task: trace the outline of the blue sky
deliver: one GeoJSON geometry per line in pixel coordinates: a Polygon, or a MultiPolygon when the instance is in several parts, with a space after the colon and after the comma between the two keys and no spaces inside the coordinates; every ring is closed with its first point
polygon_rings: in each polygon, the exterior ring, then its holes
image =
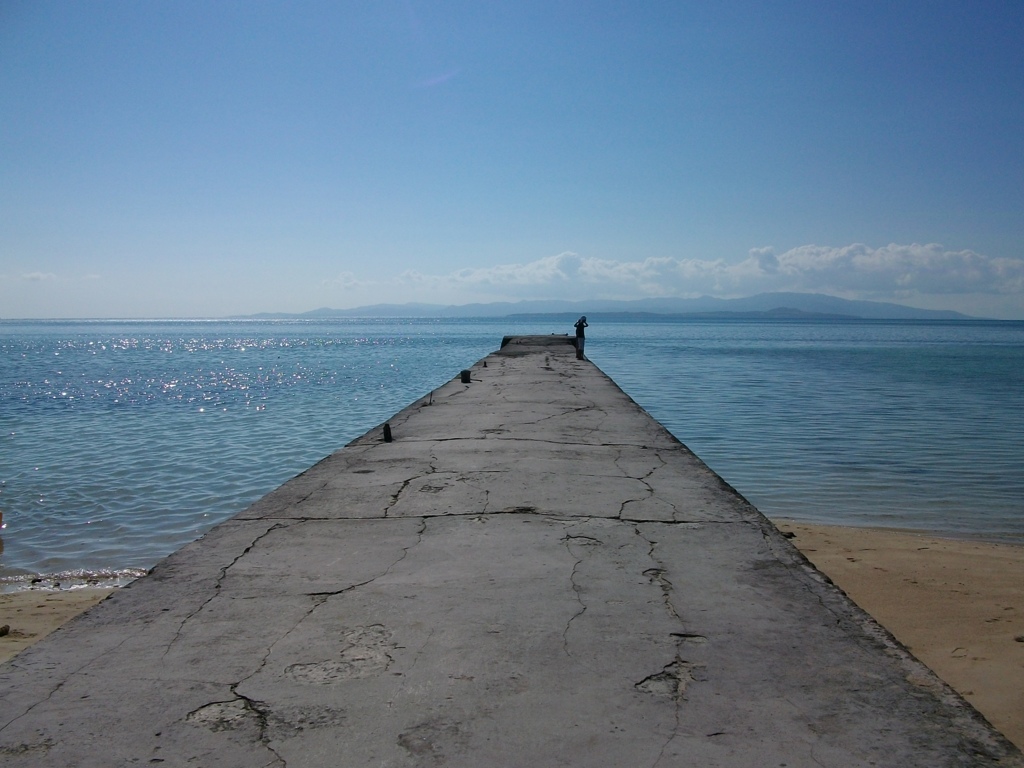
{"type": "Polygon", "coordinates": [[[184,317],[352,307],[381,302],[462,303],[542,298],[582,299],[712,295],[727,297],[795,289],[1024,320],[1024,2],[897,2],[510,2],[387,0],[356,2],[48,2],[0,0],[0,317],[184,317]]]}

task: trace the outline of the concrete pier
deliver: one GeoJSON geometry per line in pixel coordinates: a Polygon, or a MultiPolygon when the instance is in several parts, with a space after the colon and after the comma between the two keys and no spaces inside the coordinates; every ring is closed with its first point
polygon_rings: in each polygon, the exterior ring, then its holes
{"type": "Polygon", "coordinates": [[[161,563],[153,571],[0,668],[0,762],[8,766],[518,766],[830,766],[1024,766],[1021,754],[807,562],[774,527],[588,361],[578,361],[567,337],[519,337],[437,390],[389,419],[391,442],[374,429],[161,563]]]}

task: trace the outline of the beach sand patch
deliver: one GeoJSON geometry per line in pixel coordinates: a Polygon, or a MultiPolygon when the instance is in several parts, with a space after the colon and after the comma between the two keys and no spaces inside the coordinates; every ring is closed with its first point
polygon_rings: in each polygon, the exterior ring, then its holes
{"type": "Polygon", "coordinates": [[[52,632],[68,621],[107,597],[114,590],[109,588],[88,588],[75,590],[57,591],[31,590],[0,594],[0,626],[9,625],[9,631],[0,638],[0,662],[9,660],[26,648],[52,632]]]}
{"type": "Polygon", "coordinates": [[[807,558],[940,677],[963,696],[1011,741],[1024,750],[1024,643],[1016,639],[1024,635],[1024,546],[965,539],[944,538],[933,534],[911,531],[812,525],[781,520],[774,521],[807,558]]]}

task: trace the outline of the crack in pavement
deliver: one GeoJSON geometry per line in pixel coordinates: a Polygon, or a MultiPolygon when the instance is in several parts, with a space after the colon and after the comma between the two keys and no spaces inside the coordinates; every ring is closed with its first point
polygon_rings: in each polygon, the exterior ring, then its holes
{"type": "MultiPolygon", "coordinates": [[[[661,672],[650,676],[634,685],[638,689],[657,694],[670,695],[674,701],[674,716],[675,722],[672,732],[664,743],[652,768],[656,768],[662,761],[669,747],[679,732],[681,717],[681,707],[688,684],[696,680],[691,671],[698,666],[682,658],[680,649],[684,642],[707,640],[702,636],[684,632],[671,633],[677,647],[675,659],[663,668],[661,672]]],[[[684,621],[672,602],[673,585],[666,575],[665,565],[655,555],[657,542],[646,536],[636,524],[633,531],[639,538],[648,544],[648,557],[654,564],[653,568],[646,569],[643,573],[652,584],[657,584],[661,591],[663,604],[669,616],[683,628],[684,621]]]]}
{"type": "Polygon", "coordinates": [[[103,650],[70,672],[51,689],[47,693],[45,697],[35,702],[19,714],[0,726],[0,734],[16,722],[29,714],[36,708],[47,702],[75,677],[99,658],[116,651],[125,643],[137,636],[139,631],[125,637],[114,646],[103,650]]]}
{"type": "MultiPolygon", "coordinates": [[[[452,518],[518,514],[530,514],[534,516],[567,521],[577,521],[593,519],[616,520],[626,523],[676,525],[687,527],[710,525],[724,525],[747,524],[747,521],[727,521],[708,519],[668,520],[658,517],[619,517],[615,515],[597,515],[593,513],[577,515],[530,506],[520,506],[490,511],[487,508],[489,504],[489,490],[481,489],[486,494],[483,508],[477,511],[411,514],[398,517],[388,517],[387,520],[452,518]]],[[[289,522],[319,522],[381,520],[385,517],[357,516],[328,516],[318,517],[307,516],[303,517],[267,517],[262,519],[289,522]]],[[[643,500],[631,499],[626,501],[634,502],[643,500]]]]}
{"type": "Polygon", "coordinates": [[[618,449],[616,457],[613,460],[613,464],[619,471],[622,477],[645,483],[650,489],[650,485],[646,481],[657,471],[667,466],[667,462],[662,457],[659,450],[655,449],[648,454],[660,462],[660,466],[652,466],[647,472],[640,476],[633,475],[626,469],[620,465],[620,462],[626,459],[623,449],[629,448],[636,449],[638,445],[630,443],[626,444],[602,443],[601,447],[612,447],[618,449]]]}
{"type": "Polygon", "coordinates": [[[313,495],[321,492],[329,486],[329,481],[325,480],[316,488],[311,490],[304,496],[294,502],[295,506],[299,506],[309,500],[313,495]]]}
{"type": "Polygon", "coordinates": [[[236,729],[251,724],[255,725],[257,732],[256,739],[273,757],[272,762],[264,765],[276,764],[287,767],[287,762],[280,753],[271,746],[271,739],[268,733],[273,712],[267,707],[266,703],[241,694],[236,689],[236,684],[228,688],[235,698],[209,702],[187,713],[184,720],[205,727],[214,732],[236,729]]]}
{"type": "MultiPolygon", "coordinates": [[[[623,459],[622,450],[619,450],[617,455],[613,462],[622,474],[622,476],[640,483],[646,488],[647,492],[646,498],[633,498],[627,499],[621,502],[619,510],[615,518],[619,520],[624,520],[623,515],[627,506],[632,503],[639,503],[648,499],[652,498],[656,495],[654,489],[647,480],[654,472],[657,468],[653,468],[643,475],[639,477],[629,474],[624,468],[619,465],[619,461],[623,459]]],[[[670,502],[666,502],[673,509],[673,518],[677,511],[675,505],[670,502]]],[[[660,454],[655,453],[656,457],[661,460],[660,454]]]]}
{"type": "MultiPolygon", "coordinates": [[[[570,583],[576,599],[581,608],[569,618],[562,633],[563,641],[563,650],[566,655],[573,658],[569,648],[568,634],[574,621],[586,612],[587,607],[581,596],[581,587],[576,578],[578,568],[586,558],[580,557],[574,563],[570,576],[570,583]]],[[[568,534],[561,539],[571,557],[576,557],[572,550],[573,543],[577,541],[589,541],[592,545],[604,543],[594,537],[568,534]]]]}
{"type": "MultiPolygon", "coordinates": [[[[408,556],[410,550],[422,543],[429,518],[425,516],[411,519],[419,519],[421,524],[416,534],[418,539],[413,544],[402,548],[402,554],[381,572],[362,582],[348,586],[338,590],[304,593],[309,597],[321,597],[328,598],[338,596],[367,585],[385,576],[408,556]]],[[[316,604],[309,612],[311,614],[320,604],[316,604]]]]}
{"type": "MultiPolygon", "coordinates": [[[[505,437],[492,433],[487,433],[479,435],[441,437],[407,438],[402,441],[407,444],[428,443],[442,443],[463,441],[468,442],[478,442],[483,440],[507,442],[540,443],[557,446],[578,446],[584,448],[591,448],[595,446],[604,447],[624,447],[643,448],[641,444],[628,443],[579,442],[578,440],[556,440],[544,438],[512,437],[505,437]]],[[[505,424],[501,428],[509,432],[505,424]]]]}
{"type": "Polygon", "coordinates": [[[294,631],[322,605],[326,602],[329,596],[321,594],[307,594],[306,597],[312,598],[312,605],[297,621],[269,645],[262,657],[258,666],[249,674],[234,683],[231,687],[232,691],[237,693],[237,687],[250,680],[262,671],[265,667],[276,646],[294,631]]]}
{"type": "MultiPolygon", "coordinates": [[[[403,481],[402,485],[391,496],[389,502],[385,507],[383,513],[383,518],[388,518],[389,513],[397,504],[401,496],[410,485],[417,480],[427,477],[435,472],[431,467],[431,471],[421,474],[415,475],[403,481]]],[[[329,519],[339,519],[337,518],[326,518],[329,519]]]]}
{"type": "Polygon", "coordinates": [[[658,543],[649,538],[640,530],[639,525],[634,525],[634,532],[637,536],[648,544],[648,558],[656,565],[652,568],[646,569],[643,573],[651,582],[659,585],[665,607],[670,616],[682,626],[684,621],[672,603],[672,597],[673,585],[665,575],[666,571],[665,565],[654,554],[658,543]]]}
{"type": "Polygon", "coordinates": [[[407,557],[411,549],[422,543],[427,524],[424,519],[416,533],[416,541],[408,546],[402,548],[402,554],[379,573],[370,578],[342,589],[325,592],[305,593],[306,597],[312,598],[313,603],[308,610],[266,648],[259,663],[252,672],[230,685],[229,689],[237,699],[230,701],[209,702],[186,715],[186,719],[195,719],[199,712],[219,704],[229,705],[236,701],[241,701],[245,712],[251,713],[255,719],[259,732],[259,740],[282,766],[286,766],[287,762],[271,745],[271,740],[268,734],[269,725],[274,713],[272,706],[265,702],[247,696],[238,689],[260,673],[266,666],[275,648],[286,638],[297,629],[331,598],[354,590],[367,585],[385,576],[407,557]]]}
{"type": "Polygon", "coordinates": [[[665,607],[670,616],[681,623],[682,619],[672,603],[671,597],[673,586],[666,576],[663,568],[657,567],[645,570],[642,574],[648,577],[651,584],[656,583],[659,585],[665,607]]]}
{"type": "MultiPolygon", "coordinates": [[[[623,500],[620,504],[619,510],[613,518],[620,521],[626,521],[629,519],[623,517],[627,506],[631,504],[641,503],[647,499],[641,498],[631,498],[623,500]]],[[[648,487],[649,492],[647,498],[649,499],[653,493],[648,487]]]]}
{"type": "Polygon", "coordinates": [[[230,687],[231,692],[242,701],[247,709],[255,715],[259,732],[259,739],[261,743],[276,759],[283,766],[287,767],[287,762],[271,745],[271,741],[267,732],[269,727],[269,719],[272,713],[267,707],[266,703],[252,699],[236,691],[238,683],[230,687]]]}
{"type": "Polygon", "coordinates": [[[696,681],[692,674],[693,665],[685,661],[677,654],[676,658],[663,668],[662,672],[654,674],[635,684],[636,688],[652,694],[666,695],[672,698],[674,703],[674,726],[670,735],[666,740],[651,768],[656,768],[664,758],[669,747],[679,733],[681,720],[681,709],[688,683],[696,681]]]}
{"type": "MultiPolygon", "coordinates": [[[[384,511],[383,517],[388,518],[389,513],[397,504],[401,496],[412,483],[416,481],[430,476],[436,474],[440,471],[437,466],[439,460],[435,453],[431,451],[428,466],[428,471],[415,475],[405,480],[397,491],[393,493],[384,511]]],[[[428,441],[431,442],[441,442],[439,441],[428,441]]]]}
{"type": "Polygon", "coordinates": [[[223,582],[229,570],[254,548],[261,540],[275,531],[289,526],[282,523],[275,523],[250,542],[248,546],[229,563],[221,567],[211,594],[202,604],[184,617],[179,624],[174,636],[165,648],[161,658],[165,658],[179,638],[187,622],[199,613],[218,597],[223,582]]]}
{"type": "MultiPolygon", "coordinates": [[[[544,422],[552,419],[561,418],[571,415],[593,410],[596,410],[606,414],[595,402],[590,404],[576,407],[571,407],[557,413],[551,414],[535,420],[521,422],[520,426],[536,426],[544,422]]],[[[597,432],[597,429],[588,429],[587,431],[597,432]]]]}

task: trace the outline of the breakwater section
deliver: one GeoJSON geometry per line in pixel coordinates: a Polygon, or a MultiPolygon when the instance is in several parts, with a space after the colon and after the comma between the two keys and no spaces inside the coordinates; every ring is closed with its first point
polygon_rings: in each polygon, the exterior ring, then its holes
{"type": "Polygon", "coordinates": [[[676,765],[899,766],[1024,765],[1020,753],[806,562],[766,520],[560,337],[516,337],[471,369],[389,419],[390,443],[374,429],[159,564],[152,572],[0,668],[0,753],[11,766],[153,764],[238,766],[261,765],[676,765]]]}

